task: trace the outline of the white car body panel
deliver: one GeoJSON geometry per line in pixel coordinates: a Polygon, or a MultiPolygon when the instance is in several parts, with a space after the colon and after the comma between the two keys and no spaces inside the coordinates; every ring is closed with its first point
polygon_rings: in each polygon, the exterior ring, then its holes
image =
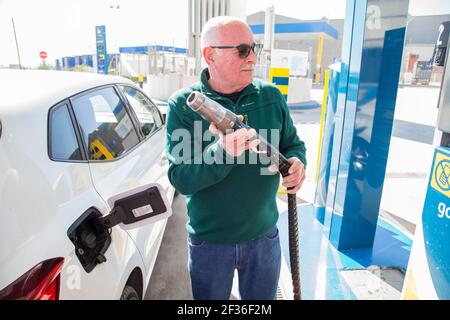
{"type": "MultiPolygon", "coordinates": [[[[96,189],[105,201],[109,202],[110,195],[116,195],[127,191],[131,189],[136,185],[145,185],[153,182],[160,183],[164,188],[164,176],[163,172],[167,171],[166,165],[162,162],[161,155],[164,151],[164,138],[165,134],[164,130],[160,130],[146,140],[152,140],[152,144],[141,145],[130,152],[126,158],[115,161],[107,162],[98,162],[90,163],[92,178],[96,189]],[[130,180],[125,177],[133,177],[138,180],[130,180]]],[[[150,272],[154,262],[150,256],[156,256],[158,251],[154,242],[159,236],[165,228],[165,224],[161,223],[155,223],[137,228],[128,232],[138,247],[145,261],[146,269],[150,272]]]]}
{"type": "Polygon", "coordinates": [[[127,231],[119,227],[113,227],[111,232],[112,242],[105,254],[107,261],[98,265],[89,273],[84,270],[75,254],[75,247],[66,234],[68,229],[89,207],[96,207],[104,216],[111,211],[107,200],[118,193],[138,187],[143,184],[159,182],[167,192],[166,196],[171,200],[174,192],[166,178],[167,165],[160,161],[164,148],[164,128],[159,130],[153,137],[142,142],[124,157],[115,161],[99,163],[52,161],[48,155],[47,139],[48,133],[48,114],[51,107],[73,95],[100,85],[123,83],[133,85],[131,81],[118,77],[68,72],[0,70],[0,87],[4,93],[0,102],[0,119],[3,131],[0,137],[0,291],[9,285],[37,264],[50,258],[61,257],[65,258],[61,276],[60,299],[119,299],[130,274],[135,268],[139,268],[143,276],[144,294],[161,242],[167,219],[139,228],[127,231]]]}

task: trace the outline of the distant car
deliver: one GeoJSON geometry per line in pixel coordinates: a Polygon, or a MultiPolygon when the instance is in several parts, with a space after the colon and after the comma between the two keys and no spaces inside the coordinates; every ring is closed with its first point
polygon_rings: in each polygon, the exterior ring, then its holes
{"type": "Polygon", "coordinates": [[[17,70],[0,70],[1,97],[0,102],[0,299],[140,299],[145,294],[171,210],[170,205],[174,192],[167,178],[167,159],[164,152],[165,128],[162,115],[154,103],[130,81],[121,77],[72,72],[17,70]]]}

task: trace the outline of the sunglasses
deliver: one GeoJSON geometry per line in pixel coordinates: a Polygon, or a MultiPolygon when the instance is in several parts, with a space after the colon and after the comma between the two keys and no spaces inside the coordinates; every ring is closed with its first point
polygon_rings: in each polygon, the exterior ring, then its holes
{"type": "Polygon", "coordinates": [[[239,56],[242,60],[248,57],[250,53],[250,51],[252,51],[258,56],[262,48],[262,45],[258,43],[253,43],[252,45],[246,44],[245,43],[237,46],[209,46],[212,48],[221,49],[225,49],[236,48],[238,51],[239,56]]]}

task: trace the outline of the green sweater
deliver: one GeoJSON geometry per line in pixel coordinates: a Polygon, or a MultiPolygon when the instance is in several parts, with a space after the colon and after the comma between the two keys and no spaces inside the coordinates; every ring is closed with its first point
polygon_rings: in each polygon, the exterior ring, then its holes
{"type": "Polygon", "coordinates": [[[191,91],[200,91],[230,110],[238,114],[244,115],[245,122],[264,136],[273,144],[278,144],[279,149],[286,158],[297,157],[306,165],[304,142],[299,139],[284,98],[277,87],[256,79],[244,89],[236,103],[216,93],[208,84],[209,73],[206,68],[201,75],[201,81],[177,92],[168,100],[167,127],[167,151],[169,162],[168,178],[178,192],[186,195],[189,220],[187,224],[188,232],[205,241],[234,244],[240,243],[260,237],[276,224],[279,215],[276,203],[276,194],[280,180],[280,174],[260,174],[268,165],[264,158],[248,163],[249,150],[238,160],[226,154],[219,144],[217,136],[212,140],[202,139],[202,135],[208,130],[209,124],[186,105],[186,100],[191,91]],[[202,162],[202,153],[207,153],[217,161],[202,162]],[[279,134],[272,134],[271,129],[278,129],[279,134]],[[248,160],[243,163],[243,157],[248,160]]]}

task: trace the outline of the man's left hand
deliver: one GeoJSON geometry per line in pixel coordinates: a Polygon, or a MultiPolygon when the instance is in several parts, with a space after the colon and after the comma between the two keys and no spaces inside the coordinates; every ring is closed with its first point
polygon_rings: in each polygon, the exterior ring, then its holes
{"type": "Polygon", "coordinates": [[[290,194],[295,194],[301,187],[306,177],[305,170],[303,163],[296,157],[292,157],[286,160],[292,164],[288,172],[289,176],[283,177],[282,185],[289,189],[286,191],[290,194]]]}

